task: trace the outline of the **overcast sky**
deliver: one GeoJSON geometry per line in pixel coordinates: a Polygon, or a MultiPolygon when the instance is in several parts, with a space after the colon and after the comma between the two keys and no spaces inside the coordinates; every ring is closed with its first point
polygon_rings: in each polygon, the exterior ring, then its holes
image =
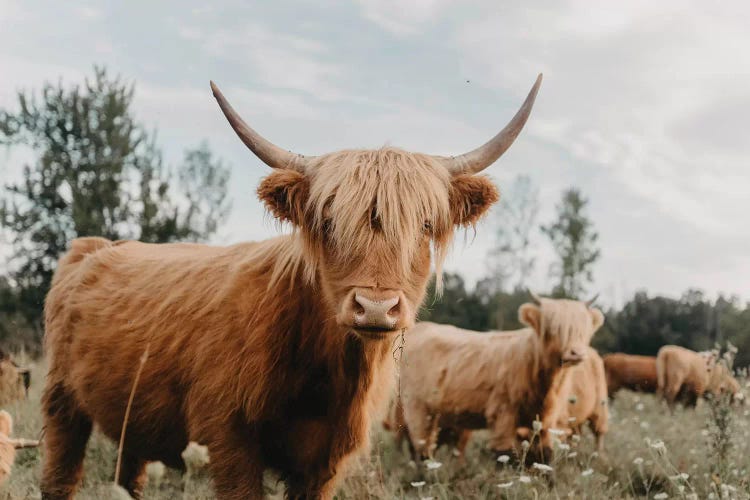
{"type": "MultiPolygon", "coordinates": [[[[515,112],[540,71],[545,79],[529,123],[515,144],[488,172],[503,191],[519,173],[528,174],[541,193],[541,222],[549,221],[562,189],[578,185],[590,199],[590,213],[599,232],[602,251],[591,290],[601,291],[606,302],[619,302],[638,289],[676,297],[688,287],[698,287],[713,295],[720,290],[750,299],[750,169],[748,165],[750,101],[750,3],[690,1],[558,1],[520,2],[428,0],[362,0],[358,2],[153,2],[55,2],[0,0],[0,107],[15,107],[16,90],[38,88],[44,80],[80,81],[97,62],[137,82],[135,105],[138,119],[157,129],[168,161],[177,162],[185,149],[204,140],[233,167],[231,192],[235,210],[215,242],[224,243],[263,238],[278,232],[253,194],[259,180],[269,170],[246,150],[220,115],[207,84],[213,78],[248,122],[273,142],[307,155],[344,148],[392,145],[423,152],[453,154],[472,149],[496,133],[515,112]]],[[[458,239],[447,266],[474,280],[486,273],[486,257],[498,219],[490,217],[472,236],[458,239]]],[[[552,253],[547,241],[537,240],[541,258],[532,284],[542,290],[551,288],[546,273],[552,253]]],[[[0,176],[16,173],[21,158],[1,151],[0,176]]]]}

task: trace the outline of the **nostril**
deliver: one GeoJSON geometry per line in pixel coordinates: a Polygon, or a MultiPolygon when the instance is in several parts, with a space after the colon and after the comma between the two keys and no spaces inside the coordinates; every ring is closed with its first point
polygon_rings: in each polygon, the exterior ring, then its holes
{"type": "Polygon", "coordinates": [[[393,307],[392,307],[387,311],[388,316],[399,316],[401,311],[401,304],[399,300],[393,307]]]}

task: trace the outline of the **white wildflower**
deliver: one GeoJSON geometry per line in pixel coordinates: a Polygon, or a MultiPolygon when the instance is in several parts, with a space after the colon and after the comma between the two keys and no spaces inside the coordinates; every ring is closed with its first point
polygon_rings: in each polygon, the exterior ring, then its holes
{"type": "Polygon", "coordinates": [[[506,455],[500,455],[497,459],[497,461],[504,464],[510,461],[510,456],[506,455]]]}
{"type": "Polygon", "coordinates": [[[666,447],[665,443],[661,440],[656,440],[648,443],[651,448],[659,452],[666,452],[666,447]]]}
{"type": "Polygon", "coordinates": [[[434,497],[430,496],[428,497],[420,497],[420,500],[434,500],[434,497]]]}
{"type": "Polygon", "coordinates": [[[497,484],[497,487],[502,489],[506,489],[511,487],[513,485],[513,481],[509,481],[509,482],[497,484]]]}
{"type": "Polygon", "coordinates": [[[532,427],[534,432],[538,432],[542,430],[542,425],[541,421],[537,420],[536,420],[532,423],[532,427]]]}
{"type": "Polygon", "coordinates": [[[701,432],[701,435],[705,437],[709,436],[709,431],[707,429],[703,429],[701,432]]]}
{"type": "Polygon", "coordinates": [[[166,467],[162,462],[158,461],[149,462],[146,467],[146,471],[148,479],[150,485],[159,485],[164,477],[166,471],[166,467]]]}
{"type": "Polygon", "coordinates": [[[567,454],[567,457],[570,458],[575,458],[577,456],[577,452],[574,451],[567,454]]]}
{"type": "Polygon", "coordinates": [[[410,483],[412,487],[419,488],[420,488],[423,486],[425,486],[426,482],[424,481],[416,481],[410,483]]]}
{"type": "Polygon", "coordinates": [[[633,462],[635,465],[639,465],[643,464],[644,460],[644,459],[640,457],[636,457],[633,461],[633,462]]]}
{"type": "Polygon", "coordinates": [[[557,447],[561,450],[566,451],[570,449],[570,445],[569,445],[566,443],[558,443],[557,447]]]}
{"type": "Polygon", "coordinates": [[[587,477],[592,475],[594,471],[590,468],[588,468],[581,472],[581,476],[583,477],[587,477]]]}
{"type": "Polygon", "coordinates": [[[442,465],[442,463],[437,461],[429,460],[425,462],[425,465],[428,470],[434,470],[439,469],[442,465]]]}
{"type": "Polygon", "coordinates": [[[565,435],[565,431],[561,429],[553,428],[552,428],[548,430],[549,433],[554,436],[561,436],[565,435]]]}
{"type": "Polygon", "coordinates": [[[555,469],[554,468],[548,465],[540,463],[533,463],[532,467],[540,471],[545,472],[551,472],[555,469]]]}
{"type": "Polygon", "coordinates": [[[644,421],[640,423],[640,427],[643,429],[648,429],[650,425],[647,421],[644,421]]]}
{"type": "Polygon", "coordinates": [[[645,408],[644,407],[643,403],[638,403],[635,408],[637,411],[641,411],[645,408]]]}
{"type": "Polygon", "coordinates": [[[527,449],[529,448],[530,444],[528,440],[523,440],[521,444],[522,448],[527,449]]]}
{"type": "Polygon", "coordinates": [[[523,483],[529,483],[532,481],[531,477],[525,475],[521,475],[519,478],[519,481],[523,483]]]}
{"type": "Polygon", "coordinates": [[[579,442],[581,438],[580,435],[576,434],[572,436],[571,435],[571,439],[575,442],[579,442]]]}
{"type": "Polygon", "coordinates": [[[569,417],[568,420],[569,423],[575,423],[577,419],[575,418],[577,417],[569,417]]]}
{"type": "Polygon", "coordinates": [[[196,442],[191,441],[182,453],[181,456],[188,470],[188,472],[193,473],[197,472],[206,467],[210,462],[208,450],[207,446],[201,445],[196,442]]]}
{"type": "Polygon", "coordinates": [[[668,494],[663,492],[654,495],[653,499],[656,500],[663,500],[669,498],[668,494]]]}

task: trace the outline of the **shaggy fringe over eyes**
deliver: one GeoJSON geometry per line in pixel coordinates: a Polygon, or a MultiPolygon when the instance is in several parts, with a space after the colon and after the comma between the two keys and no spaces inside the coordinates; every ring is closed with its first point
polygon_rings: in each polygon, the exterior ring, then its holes
{"type": "Polygon", "coordinates": [[[593,334],[595,330],[600,326],[594,322],[593,309],[588,309],[583,302],[561,299],[551,299],[541,298],[540,319],[541,330],[546,336],[557,337],[561,347],[569,346],[573,341],[583,339],[593,334]]]}
{"type": "Polygon", "coordinates": [[[387,147],[376,150],[348,150],[320,156],[312,167],[313,175],[306,211],[314,233],[321,234],[325,233],[335,251],[341,256],[356,256],[366,254],[380,234],[395,258],[393,264],[400,267],[403,276],[408,276],[411,263],[419,246],[416,242],[422,237],[427,223],[430,227],[438,289],[441,285],[442,265],[453,234],[453,220],[449,198],[451,175],[429,155],[408,152],[395,148],[387,147]],[[373,215],[380,221],[378,231],[372,230],[373,215]]]}

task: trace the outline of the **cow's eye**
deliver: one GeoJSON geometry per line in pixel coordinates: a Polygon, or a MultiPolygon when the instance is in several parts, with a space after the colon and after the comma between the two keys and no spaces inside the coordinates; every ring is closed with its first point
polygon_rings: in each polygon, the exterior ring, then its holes
{"type": "Polygon", "coordinates": [[[424,224],[423,229],[424,232],[431,235],[433,231],[433,227],[431,223],[428,221],[427,220],[424,224]]]}
{"type": "Polygon", "coordinates": [[[332,228],[332,223],[331,219],[324,219],[322,226],[323,237],[324,236],[329,236],[331,232],[332,228]]]}

